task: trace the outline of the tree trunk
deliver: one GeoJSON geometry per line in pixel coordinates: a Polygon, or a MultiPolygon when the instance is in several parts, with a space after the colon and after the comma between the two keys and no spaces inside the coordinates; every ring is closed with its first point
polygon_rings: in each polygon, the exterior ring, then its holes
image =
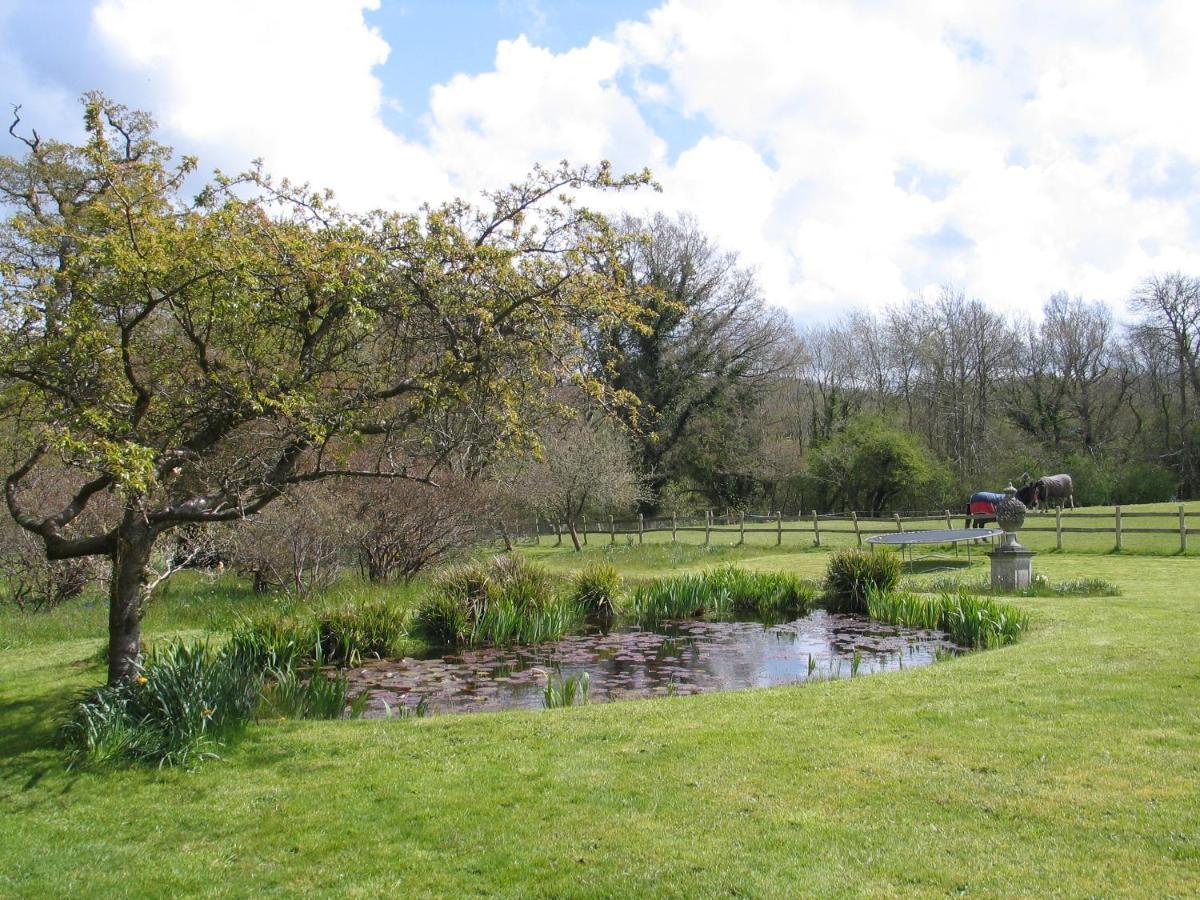
{"type": "Polygon", "coordinates": [[[108,684],[113,685],[130,679],[138,673],[136,666],[140,653],[140,622],[149,562],[156,535],[146,524],[136,521],[138,513],[131,511],[126,514],[118,534],[118,545],[112,559],[112,574],[110,584],[109,643],[108,684]]]}
{"type": "Polygon", "coordinates": [[[576,552],[581,552],[581,546],[574,520],[568,520],[568,528],[572,543],[576,552]]]}

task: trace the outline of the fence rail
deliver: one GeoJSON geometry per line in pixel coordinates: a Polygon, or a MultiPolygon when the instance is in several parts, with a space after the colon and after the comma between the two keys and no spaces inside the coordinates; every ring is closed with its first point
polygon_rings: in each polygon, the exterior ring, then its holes
{"type": "MultiPolygon", "coordinates": [[[[814,545],[821,546],[823,535],[854,535],[859,547],[866,536],[939,527],[953,527],[956,520],[970,521],[971,515],[943,509],[939,511],[912,511],[882,515],[876,512],[817,513],[786,515],[781,511],[770,513],[707,512],[704,516],[661,516],[652,518],[593,520],[576,522],[576,532],[585,545],[590,535],[614,544],[619,536],[642,543],[648,534],[669,532],[676,543],[679,533],[703,533],[705,546],[711,544],[714,533],[724,536],[733,531],[738,537],[737,544],[744,544],[747,535],[774,535],[776,545],[782,545],[784,535],[806,534],[812,537],[814,545]]],[[[1200,527],[1192,527],[1188,520],[1200,519],[1200,512],[1189,512],[1182,503],[1177,510],[1145,511],[1124,511],[1117,505],[1111,513],[1055,510],[1052,522],[1045,522],[1049,512],[1031,513],[1021,533],[1054,533],[1056,549],[1062,549],[1064,534],[1113,534],[1115,550],[1122,550],[1126,535],[1173,535],[1178,537],[1180,552],[1187,550],[1189,536],[1200,534],[1200,527]],[[1166,519],[1172,521],[1172,527],[1126,526],[1126,519],[1166,519]],[[1111,525],[1073,525],[1072,520],[1108,519],[1111,525]]],[[[532,522],[502,525],[500,531],[505,539],[539,543],[544,536],[561,543],[569,532],[566,524],[537,520],[532,522]]]]}

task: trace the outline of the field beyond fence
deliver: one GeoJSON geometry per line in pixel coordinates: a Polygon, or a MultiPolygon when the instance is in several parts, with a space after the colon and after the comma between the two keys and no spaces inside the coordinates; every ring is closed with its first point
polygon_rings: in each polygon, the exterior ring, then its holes
{"type": "MultiPolygon", "coordinates": [[[[589,545],[673,542],[719,546],[780,547],[825,547],[864,546],[870,536],[888,533],[964,528],[967,514],[948,510],[912,510],[884,514],[864,512],[788,514],[781,511],[769,513],[711,512],[701,515],[683,515],[594,520],[577,524],[580,540],[589,545]]],[[[1022,543],[1036,551],[1099,552],[1121,551],[1157,555],[1200,554],[1200,502],[1030,511],[1018,535],[1022,543]]],[[[541,520],[510,527],[509,533],[522,541],[570,545],[566,526],[541,520]]]]}

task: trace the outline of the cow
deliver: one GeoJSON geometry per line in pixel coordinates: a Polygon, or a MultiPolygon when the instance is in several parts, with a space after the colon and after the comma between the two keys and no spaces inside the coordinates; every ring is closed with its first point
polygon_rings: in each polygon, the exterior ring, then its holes
{"type": "Polygon", "coordinates": [[[1069,504],[1070,508],[1074,509],[1073,492],[1073,480],[1069,474],[1062,473],[1055,475],[1042,477],[1026,485],[1017,491],[1017,496],[1028,508],[1039,508],[1043,502],[1058,501],[1057,505],[1061,507],[1069,504]]]}
{"type": "Polygon", "coordinates": [[[996,522],[996,505],[1004,498],[1004,494],[1000,493],[981,491],[971,495],[968,506],[968,514],[964,523],[964,528],[984,528],[987,523],[996,522]]]}

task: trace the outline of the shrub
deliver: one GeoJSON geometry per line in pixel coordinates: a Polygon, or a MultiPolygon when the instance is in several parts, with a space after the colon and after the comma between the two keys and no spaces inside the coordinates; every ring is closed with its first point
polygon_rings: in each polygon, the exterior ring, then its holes
{"type": "Polygon", "coordinates": [[[554,639],[576,627],[582,619],[583,609],[572,597],[558,594],[552,579],[546,569],[518,556],[498,556],[487,562],[461,565],[450,570],[437,581],[417,612],[416,627],[429,639],[441,644],[531,643],[554,639]]]}
{"type": "Polygon", "coordinates": [[[840,611],[865,613],[867,609],[867,592],[872,589],[887,592],[896,586],[901,574],[901,563],[897,554],[849,548],[835,552],[828,563],[825,583],[831,607],[840,611]]]}
{"type": "Polygon", "coordinates": [[[248,666],[246,657],[225,649],[215,651],[205,642],[176,642],[156,646],[134,680],[90,690],[83,695],[60,730],[72,766],[123,761],[153,762],[161,766],[182,765],[214,755],[222,736],[242,728],[252,716],[260,698],[263,674],[248,666]]]}
{"type": "Polygon", "coordinates": [[[963,591],[933,595],[922,595],[904,591],[889,591],[871,587],[867,594],[867,611],[871,618],[890,623],[945,631],[956,644],[977,649],[983,649],[1001,646],[1014,642],[1028,629],[1028,615],[1016,607],[987,598],[976,597],[963,591]]]}
{"type": "Polygon", "coordinates": [[[589,614],[611,615],[615,610],[623,589],[623,579],[613,565],[606,563],[592,563],[576,574],[571,581],[570,596],[589,614]]]}

